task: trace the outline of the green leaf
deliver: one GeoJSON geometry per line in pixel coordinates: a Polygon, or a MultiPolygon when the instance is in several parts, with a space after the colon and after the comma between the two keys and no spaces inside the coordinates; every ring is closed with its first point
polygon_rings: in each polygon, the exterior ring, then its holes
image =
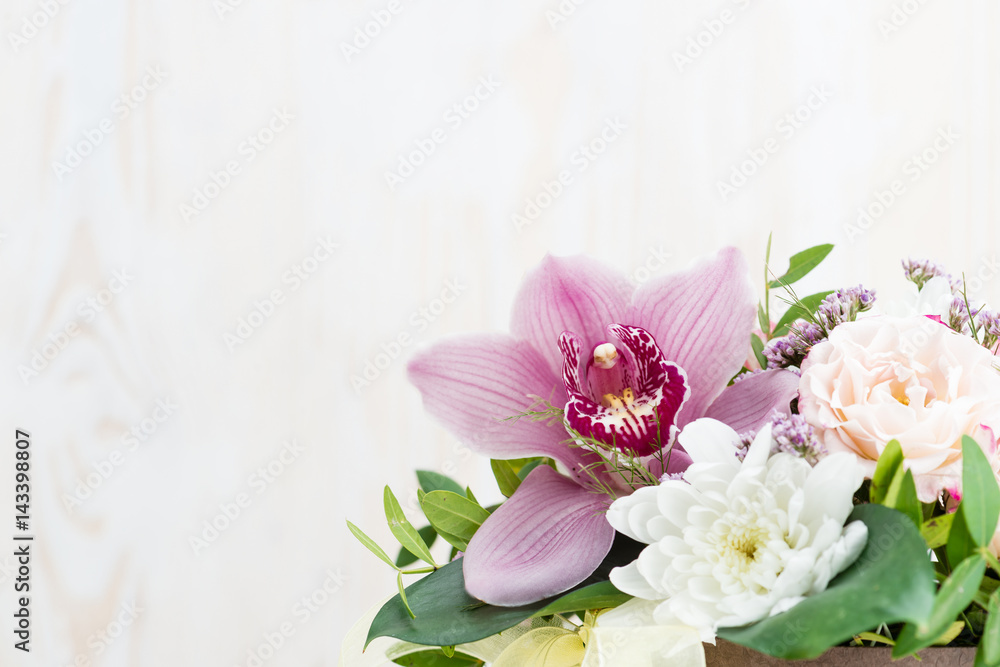
{"type": "Polygon", "coordinates": [[[481,506],[471,489],[471,487],[466,487],[465,494],[467,499],[476,504],[481,506]]]}
{"type": "Polygon", "coordinates": [[[442,653],[447,657],[455,657],[455,645],[449,646],[442,646],[441,649],[442,653]]]}
{"type": "Polygon", "coordinates": [[[768,286],[772,289],[792,284],[806,275],[822,261],[832,250],[834,246],[830,244],[821,244],[798,253],[790,257],[789,268],[780,278],[770,281],[768,286]]]}
{"type": "Polygon", "coordinates": [[[428,547],[418,532],[407,519],[398,501],[388,485],[384,490],[384,510],[390,530],[401,546],[415,556],[428,563],[436,566],[428,547]]]}
{"type": "Polygon", "coordinates": [[[953,567],[962,562],[975,551],[976,545],[968,529],[968,523],[964,517],[966,503],[962,501],[954,514],[954,518],[946,546],[947,562],[953,567]]]}
{"type": "Polygon", "coordinates": [[[750,340],[751,346],[754,356],[761,368],[767,369],[768,361],[766,357],[763,353],[764,343],[756,334],[751,334],[750,340]]]}
{"type": "MultiPolygon", "coordinates": [[[[438,535],[432,526],[425,526],[417,530],[419,535],[428,548],[432,547],[436,540],[438,535]]],[[[417,561],[417,557],[404,548],[401,548],[395,563],[397,567],[405,567],[417,561]]]]}
{"type": "Polygon", "coordinates": [[[387,636],[414,643],[435,646],[455,645],[477,641],[496,634],[529,618],[536,612],[577,591],[608,580],[611,569],[634,561],[645,545],[619,535],[615,539],[612,549],[593,575],[566,594],[518,607],[499,607],[485,604],[466,593],[462,567],[463,559],[455,560],[406,588],[406,594],[416,618],[409,618],[398,595],[387,602],[379,611],[370,627],[366,645],[377,637],[387,636]]]}
{"type": "Polygon", "coordinates": [[[965,621],[954,621],[945,632],[934,641],[932,645],[937,646],[945,646],[952,642],[956,638],[960,635],[965,626],[965,621]]]}
{"type": "Polygon", "coordinates": [[[987,458],[975,440],[965,434],[962,440],[962,501],[963,515],[972,541],[978,546],[987,546],[995,533],[1000,515],[1000,489],[987,458]]]}
{"type": "Polygon", "coordinates": [[[848,520],[862,520],[867,525],[869,538],[859,558],[833,580],[825,591],[805,599],[790,610],[744,627],[719,629],[717,635],[727,640],[779,658],[788,659],[815,658],[831,647],[863,631],[869,631],[883,623],[907,621],[917,623],[926,622],[934,603],[934,574],[925,543],[911,520],[899,512],[879,505],[867,504],[855,507],[848,520]]]}
{"type": "Polygon", "coordinates": [[[934,549],[946,544],[955,514],[953,513],[931,518],[924,522],[921,527],[921,534],[927,543],[928,548],[934,549]]]}
{"type": "Polygon", "coordinates": [[[391,559],[382,548],[377,545],[377,543],[369,537],[359,528],[349,521],[347,521],[348,528],[359,541],[374,554],[391,567],[398,569],[391,559]]]}
{"type": "Polygon", "coordinates": [[[474,667],[483,665],[483,661],[459,652],[454,653],[454,657],[447,657],[441,649],[420,651],[396,658],[392,663],[406,667],[474,667]]]}
{"type": "Polygon", "coordinates": [[[902,658],[934,643],[949,627],[974,598],[986,569],[986,561],[978,554],[974,554],[960,563],[942,585],[934,601],[932,613],[926,621],[910,622],[903,629],[893,650],[893,658],[902,658]]]}
{"type": "Polygon", "coordinates": [[[491,459],[491,467],[501,493],[506,497],[510,498],[522,482],[509,462],[501,460],[491,459]]]}
{"type": "Polygon", "coordinates": [[[758,302],[758,324],[762,332],[766,335],[770,335],[770,323],[767,315],[762,305],[758,302]]]}
{"type": "Polygon", "coordinates": [[[990,596],[987,608],[987,618],[977,654],[977,660],[982,659],[983,664],[990,665],[1000,665],[1000,593],[995,592],[990,596]]]}
{"type": "Polygon", "coordinates": [[[918,528],[922,525],[922,509],[918,499],[914,480],[912,472],[899,467],[888,492],[884,504],[889,507],[900,511],[909,517],[918,528]]]}
{"type": "Polygon", "coordinates": [[[564,614],[592,609],[601,609],[617,607],[633,597],[620,591],[609,581],[594,584],[574,591],[565,595],[542,609],[534,613],[533,617],[541,617],[556,614],[564,614]]]}
{"type": "Polygon", "coordinates": [[[823,300],[829,295],[833,293],[832,291],[825,291],[801,298],[798,302],[791,304],[787,310],[777,323],[773,334],[775,337],[784,335],[788,333],[790,325],[795,321],[799,319],[809,319],[823,300]]]}
{"type": "Polygon", "coordinates": [[[882,504],[885,498],[892,481],[903,462],[903,457],[901,445],[897,440],[891,440],[880,455],[873,475],[870,493],[870,499],[872,503],[882,504]]]}
{"type": "Polygon", "coordinates": [[[415,472],[421,489],[424,493],[440,490],[450,491],[463,496],[464,490],[462,486],[450,478],[442,474],[436,472],[423,470],[419,470],[415,472]]]}
{"type": "Polygon", "coordinates": [[[488,511],[462,495],[449,491],[434,491],[426,494],[421,501],[421,506],[427,518],[440,536],[462,552],[466,549],[469,541],[489,515],[488,511]]]}
{"type": "Polygon", "coordinates": [[[519,469],[518,474],[519,479],[523,481],[527,476],[531,472],[540,465],[545,464],[545,460],[544,457],[539,457],[528,462],[519,469]]]}

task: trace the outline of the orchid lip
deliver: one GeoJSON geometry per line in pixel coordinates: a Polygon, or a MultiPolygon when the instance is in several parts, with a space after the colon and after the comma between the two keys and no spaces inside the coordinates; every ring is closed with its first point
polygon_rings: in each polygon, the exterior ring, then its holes
{"type": "Polygon", "coordinates": [[[618,343],[605,342],[596,345],[581,377],[581,342],[573,332],[564,332],[560,338],[560,348],[563,353],[563,378],[568,396],[565,413],[569,427],[585,438],[595,440],[612,448],[638,456],[649,455],[672,442],[676,432],[676,416],[690,392],[683,370],[666,359],[649,332],[639,327],[611,324],[607,331],[618,343]]]}

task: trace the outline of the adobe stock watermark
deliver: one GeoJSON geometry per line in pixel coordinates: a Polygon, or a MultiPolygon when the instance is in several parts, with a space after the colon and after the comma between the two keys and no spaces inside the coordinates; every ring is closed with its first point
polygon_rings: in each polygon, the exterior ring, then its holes
{"type": "Polygon", "coordinates": [[[94,663],[93,659],[100,656],[125,634],[144,610],[134,601],[122,605],[113,619],[102,629],[88,636],[86,640],[86,645],[90,652],[77,654],[72,663],[67,664],[63,667],[91,667],[94,663]]]}
{"type": "Polygon", "coordinates": [[[255,300],[252,308],[247,316],[239,319],[233,333],[227,331],[223,335],[223,339],[231,353],[235,352],[236,348],[244,343],[273,316],[279,306],[285,303],[287,296],[299,290],[333,255],[339,244],[332,241],[332,236],[318,237],[315,245],[311,252],[295,263],[281,275],[281,284],[287,286],[287,292],[279,287],[274,288],[262,299],[255,300]]]}
{"type": "MultiPolygon", "coordinates": [[[[544,180],[538,192],[532,197],[526,198],[524,207],[517,213],[512,214],[511,221],[518,233],[535,222],[545,210],[549,208],[574,181],[574,174],[572,169],[562,169],[550,180],[544,180]]],[[[608,147],[618,139],[628,127],[627,122],[617,116],[606,119],[600,132],[588,142],[580,144],[570,157],[570,165],[575,167],[578,174],[586,171],[589,166],[608,150],[608,147]]]]}
{"type": "Polygon", "coordinates": [[[398,153],[398,164],[395,171],[384,171],[384,177],[391,192],[395,191],[396,187],[404,182],[436,151],[438,146],[447,140],[449,131],[454,132],[479,109],[480,105],[491,97],[502,84],[491,75],[485,75],[480,77],[474,89],[467,95],[447,108],[442,115],[442,119],[448,128],[436,127],[424,137],[412,140],[415,148],[407,153],[398,153]]]}
{"type": "Polygon", "coordinates": [[[276,654],[295,633],[297,628],[305,624],[328,604],[332,598],[342,590],[347,577],[338,569],[326,569],[323,582],[309,593],[298,599],[292,606],[289,613],[291,618],[282,622],[273,630],[262,634],[260,643],[247,650],[246,659],[242,664],[246,667],[261,667],[276,654]]]}
{"type": "Polygon", "coordinates": [[[209,518],[203,521],[199,532],[190,534],[187,541],[195,556],[199,556],[241,517],[244,511],[251,506],[254,498],[249,491],[254,491],[256,496],[263,494],[302,454],[305,450],[304,446],[299,444],[293,439],[284,442],[282,448],[272,459],[249,475],[246,482],[249,490],[239,492],[230,500],[218,504],[219,511],[209,518]]]}
{"type": "Polygon", "coordinates": [[[82,133],[82,139],[66,147],[63,162],[56,160],[52,161],[52,169],[60,182],[82,164],[85,158],[92,154],[103,141],[115,131],[119,124],[125,120],[161,85],[169,74],[156,65],[147,67],[141,81],[127,92],[121,94],[110,106],[112,117],[104,117],[98,122],[96,127],[85,129],[82,133]]]}
{"type": "Polygon", "coordinates": [[[212,6],[221,22],[226,19],[227,15],[233,13],[238,8],[244,4],[244,0],[213,0],[212,6]]]}
{"type": "MultiPolygon", "coordinates": [[[[673,50],[672,56],[679,73],[684,73],[685,68],[693,64],[723,35],[727,28],[735,22],[739,14],[731,9],[725,8],[720,11],[717,17],[703,20],[701,29],[687,39],[683,50],[673,50]]],[[[750,6],[750,0],[733,0],[733,4],[742,12],[750,6]]]]}
{"type": "Polygon", "coordinates": [[[39,0],[39,9],[28,16],[23,17],[18,32],[8,32],[8,40],[14,53],[18,53],[21,47],[25,46],[60,13],[62,7],[68,4],[70,0],[39,0]]]}
{"type": "Polygon", "coordinates": [[[219,171],[210,171],[208,180],[200,187],[194,188],[190,202],[185,201],[178,205],[179,214],[184,222],[190,223],[208,208],[211,202],[217,198],[231,183],[234,177],[241,173],[244,165],[251,163],[257,156],[268,148],[283,131],[287,129],[295,117],[284,108],[280,109],[275,108],[269,120],[259,129],[245,138],[237,147],[237,156],[227,161],[219,171]]]}
{"type": "Polygon", "coordinates": [[[858,208],[855,222],[844,224],[844,230],[848,240],[852,242],[871,228],[879,219],[883,217],[902,195],[907,192],[907,182],[912,183],[919,181],[922,176],[962,137],[949,125],[938,129],[931,144],[918,153],[914,153],[902,163],[900,170],[902,177],[892,180],[885,189],[875,190],[872,199],[864,206],[858,208]]]}
{"type": "Polygon", "coordinates": [[[545,15],[547,21],[551,29],[555,31],[561,23],[566,22],[586,0],[561,0],[557,6],[553,9],[546,10],[545,15]]]}
{"type": "MultiPolygon", "coordinates": [[[[77,319],[72,319],[61,328],[48,334],[46,342],[32,350],[28,364],[18,364],[17,371],[24,385],[28,386],[31,380],[36,377],[48,367],[80,332],[80,325],[77,319]]],[[[129,275],[127,267],[113,272],[112,278],[108,280],[105,287],[77,304],[76,312],[85,323],[93,322],[133,280],[135,276],[129,275]]]]}
{"type": "Polygon", "coordinates": [[[372,43],[392,22],[397,15],[403,11],[408,3],[404,3],[400,0],[390,0],[384,8],[370,11],[371,19],[360,26],[356,26],[351,41],[341,41],[340,48],[348,64],[372,43]]]}
{"type": "Polygon", "coordinates": [[[921,8],[926,5],[927,0],[905,0],[893,4],[892,10],[888,16],[879,20],[877,26],[884,40],[888,40],[891,35],[901,30],[921,8]]]}
{"type": "Polygon", "coordinates": [[[747,159],[733,165],[727,180],[717,180],[716,187],[724,203],[749,181],[782,146],[782,142],[788,142],[801,130],[814,114],[824,106],[833,95],[824,85],[811,87],[809,96],[800,104],[782,116],[774,125],[774,129],[778,136],[770,136],[758,147],[746,149],[747,159]]]}
{"type": "Polygon", "coordinates": [[[650,246],[645,260],[637,267],[632,272],[629,277],[634,284],[640,285],[646,282],[658,272],[668,265],[668,260],[674,255],[663,250],[662,246],[654,247],[650,246]]]}
{"type": "Polygon", "coordinates": [[[361,391],[368,387],[380,377],[383,371],[389,368],[405,349],[415,342],[420,333],[424,331],[448,309],[468,287],[456,279],[446,280],[438,296],[412,312],[408,320],[409,328],[400,332],[388,342],[380,345],[379,352],[366,359],[360,372],[351,375],[350,382],[356,395],[360,395],[361,391]]]}
{"type": "Polygon", "coordinates": [[[78,480],[71,493],[63,493],[62,498],[63,505],[71,514],[88,500],[140,446],[156,433],[162,425],[175,413],[179,406],[170,399],[156,399],[154,406],[147,416],[121,434],[119,440],[122,448],[115,448],[104,458],[90,465],[94,470],[78,480]]]}

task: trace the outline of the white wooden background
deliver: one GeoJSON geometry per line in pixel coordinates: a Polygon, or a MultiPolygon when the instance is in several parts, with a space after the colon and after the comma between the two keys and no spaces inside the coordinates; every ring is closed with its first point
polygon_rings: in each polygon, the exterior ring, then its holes
{"type": "Polygon", "coordinates": [[[766,235],[773,230],[776,259],[823,241],[838,245],[827,266],[804,284],[805,291],[863,282],[890,294],[900,289],[899,258],[926,255],[985,278],[979,293],[1000,302],[993,264],[998,242],[1000,67],[1000,10],[993,1],[891,0],[813,3],[747,1],[679,2],[590,0],[537,2],[250,0],[166,1],[4,0],[0,14],[0,263],[2,332],[0,470],[0,542],[13,545],[13,429],[30,430],[33,441],[33,652],[28,657],[12,649],[13,546],[0,547],[0,663],[7,665],[246,665],[268,633],[295,630],[265,665],[330,666],[352,621],[394,588],[393,574],[348,536],[346,517],[389,545],[380,510],[384,483],[405,500],[415,492],[414,467],[450,471],[487,499],[494,497],[486,461],[471,455],[422,412],[418,395],[405,380],[405,361],[416,346],[457,331],[504,330],[517,281],[547,252],[596,254],[642,280],[729,243],[741,247],[760,272],[766,235]],[[286,298],[251,336],[231,350],[224,337],[276,288],[286,298]],[[572,181],[529,225],[518,231],[510,219],[564,169],[572,181]],[[726,200],[717,185],[770,138],[778,150],[726,200]],[[242,493],[251,503],[197,555],[188,540],[242,493]],[[431,136],[445,139],[414,173],[390,191],[384,173],[431,136]],[[282,278],[327,236],[340,247],[296,290],[282,278]],[[402,333],[409,342],[369,385],[355,391],[350,380],[402,333]],[[202,212],[186,221],[181,209],[232,161],[239,169],[202,212]],[[853,235],[846,227],[898,178],[901,192],[869,229],[853,235]],[[152,415],[158,398],[178,408],[131,452],[120,437],[152,415]],[[342,47],[390,4],[399,11],[349,62],[342,47]],[[575,152],[598,137],[609,118],[625,128],[583,172],[575,152]],[[290,438],[304,449],[264,488],[251,476],[278,456],[290,438]],[[499,84],[458,125],[446,111],[474,93],[482,76],[499,84]],[[67,330],[76,331],[35,376],[18,370],[67,330]],[[56,165],[82,144],[88,154],[68,174],[56,165]],[[458,281],[459,297],[443,308],[435,302],[449,281],[458,281]],[[97,488],[71,509],[66,501],[89,477],[97,488]],[[118,295],[102,291],[122,269],[132,277],[118,295]],[[294,116],[280,132],[265,132],[276,111],[294,116]],[[924,172],[906,163],[925,151],[936,160],[924,172]],[[792,133],[776,125],[796,110],[804,119],[792,133]],[[677,64],[691,40],[704,44],[690,62],[677,64]],[[305,615],[299,600],[312,595],[324,602],[305,615]],[[249,135],[271,142],[250,158],[249,135]],[[165,73],[161,83],[145,78],[148,67],[165,73]],[[114,296],[98,313],[85,304],[114,296]],[[952,143],[933,142],[951,127],[952,143]]]}

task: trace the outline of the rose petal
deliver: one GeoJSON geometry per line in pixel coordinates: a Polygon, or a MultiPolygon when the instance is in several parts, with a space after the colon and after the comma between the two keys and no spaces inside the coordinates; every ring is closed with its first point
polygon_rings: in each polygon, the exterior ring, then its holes
{"type": "Polygon", "coordinates": [[[557,473],[548,466],[540,466],[530,473],[511,498],[498,508],[474,535],[465,554],[463,568],[467,590],[473,596],[497,606],[520,606],[563,592],[581,582],[593,573],[610,550],[615,532],[605,517],[606,501],[604,497],[557,473]]]}
{"type": "Polygon", "coordinates": [[[581,337],[582,349],[589,352],[597,344],[607,341],[606,325],[616,322],[622,322],[632,290],[624,275],[596,260],[584,256],[556,257],[549,255],[525,279],[516,297],[512,313],[511,330],[514,335],[531,343],[546,360],[549,368],[554,375],[561,373],[562,359],[558,344],[560,334],[569,330],[581,337]]]}
{"type": "Polygon", "coordinates": [[[734,248],[729,248],[683,272],[651,280],[637,289],[627,323],[645,328],[653,334],[666,358],[680,365],[686,373],[692,395],[678,415],[678,425],[682,427],[689,422],[704,415],[706,408],[712,403],[743,364],[754,317],[754,291],[748,277],[747,263],[741,252],[734,248]]]}
{"type": "Polygon", "coordinates": [[[706,410],[705,417],[716,419],[730,426],[738,433],[759,430],[769,419],[774,409],[787,416],[791,414],[789,404],[798,394],[799,377],[794,373],[783,369],[776,369],[761,372],[748,377],[726,388],[718,398],[706,410]]]}

